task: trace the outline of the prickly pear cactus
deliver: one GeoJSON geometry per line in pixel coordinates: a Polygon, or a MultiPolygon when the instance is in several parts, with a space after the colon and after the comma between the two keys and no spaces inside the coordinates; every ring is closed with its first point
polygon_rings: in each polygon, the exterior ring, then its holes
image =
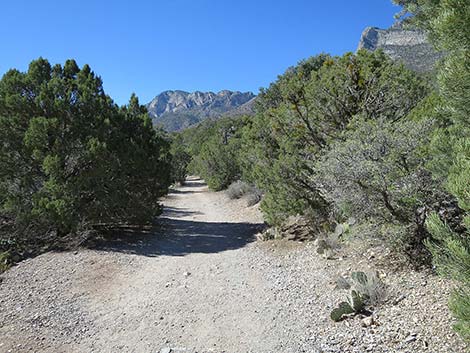
{"type": "Polygon", "coordinates": [[[353,283],[353,291],[352,289],[350,295],[347,299],[347,302],[342,302],[339,306],[331,312],[330,317],[335,321],[340,321],[344,315],[355,313],[357,314],[362,313],[367,315],[370,311],[366,310],[366,306],[370,306],[375,300],[377,303],[377,299],[370,299],[382,295],[378,289],[380,285],[379,279],[373,275],[369,276],[363,272],[353,272],[351,276],[353,283]]]}
{"type": "Polygon", "coordinates": [[[359,293],[357,291],[353,290],[352,289],[351,294],[348,298],[348,302],[354,311],[354,312],[358,313],[362,311],[364,308],[364,303],[363,299],[359,293]]]}
{"type": "Polygon", "coordinates": [[[333,310],[330,314],[331,319],[336,322],[340,321],[343,317],[345,315],[356,313],[356,314],[360,313],[364,310],[365,304],[364,306],[364,301],[360,294],[356,290],[352,290],[350,295],[347,299],[347,302],[341,302],[338,307],[333,310]]]}
{"type": "Polygon", "coordinates": [[[330,314],[331,319],[336,322],[340,321],[344,315],[346,315],[351,314],[355,312],[353,308],[351,307],[349,303],[345,302],[341,302],[338,307],[333,310],[330,314]]]}

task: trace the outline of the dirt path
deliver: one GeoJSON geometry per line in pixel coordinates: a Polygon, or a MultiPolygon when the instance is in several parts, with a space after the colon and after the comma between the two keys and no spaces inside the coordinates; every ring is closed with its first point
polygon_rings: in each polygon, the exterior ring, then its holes
{"type": "Polygon", "coordinates": [[[87,340],[86,346],[92,347],[98,352],[115,352],[119,350],[141,352],[155,352],[167,347],[175,351],[225,351],[229,352],[248,351],[253,347],[252,341],[262,344],[266,328],[266,319],[258,313],[269,293],[269,284],[258,274],[252,270],[243,248],[249,244],[256,229],[252,223],[239,223],[240,215],[228,205],[222,195],[207,192],[206,186],[200,181],[191,181],[183,188],[177,190],[165,201],[164,225],[165,237],[149,244],[135,252],[148,255],[139,261],[138,269],[121,277],[108,293],[100,293],[90,305],[89,312],[105,314],[94,323],[99,334],[87,340]]]}
{"type": "Polygon", "coordinates": [[[0,331],[4,350],[20,351],[27,350],[94,352],[158,352],[170,348],[175,352],[222,352],[260,352],[266,345],[264,338],[271,327],[276,312],[264,311],[264,305],[272,296],[269,283],[251,265],[252,259],[244,248],[250,245],[261,221],[258,209],[249,210],[237,203],[229,204],[224,194],[210,193],[203,182],[195,179],[171,193],[165,201],[165,211],[162,217],[163,233],[136,244],[111,244],[98,251],[85,250],[73,255],[69,253],[47,254],[24,262],[7,273],[2,289],[17,292],[19,296],[3,314],[7,324],[0,331]],[[18,276],[27,278],[34,283],[18,282],[18,276]],[[51,278],[51,270],[57,271],[51,278]],[[24,325],[18,326],[22,318],[24,325]],[[59,292],[50,291],[51,287],[59,292]]]}
{"type": "Polygon", "coordinates": [[[344,298],[344,292],[334,291],[334,280],[340,274],[357,268],[362,263],[354,258],[328,261],[318,257],[310,245],[279,242],[254,242],[253,236],[262,220],[257,208],[246,208],[243,200],[231,201],[222,193],[211,193],[200,180],[193,180],[169,195],[165,202],[162,228],[136,242],[128,243],[108,243],[100,249],[61,253],[49,253],[23,262],[5,273],[0,288],[0,352],[213,352],[293,353],[304,352],[464,352],[464,346],[449,329],[446,299],[449,289],[440,279],[419,274],[392,274],[387,277],[392,291],[406,294],[400,305],[389,305],[374,313],[378,326],[362,327],[358,318],[335,324],[328,317],[331,308],[344,298]]]}

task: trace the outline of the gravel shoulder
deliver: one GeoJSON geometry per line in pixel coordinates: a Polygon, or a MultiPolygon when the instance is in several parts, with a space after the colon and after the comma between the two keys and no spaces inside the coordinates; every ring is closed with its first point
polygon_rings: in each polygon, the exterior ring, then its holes
{"type": "Polygon", "coordinates": [[[222,193],[209,192],[202,181],[193,178],[185,186],[177,188],[164,200],[165,210],[159,227],[134,242],[116,242],[74,252],[48,253],[22,262],[2,275],[0,286],[0,352],[268,352],[466,352],[467,348],[452,331],[446,301],[452,286],[448,282],[426,273],[409,271],[393,272],[381,270],[393,296],[402,300],[384,305],[373,312],[376,325],[362,327],[360,317],[335,323],[328,318],[330,310],[344,299],[346,292],[334,289],[337,277],[355,270],[375,269],[373,260],[358,255],[348,248],[341,249],[337,259],[327,260],[317,255],[312,244],[278,241],[258,242],[253,238],[263,220],[256,206],[246,208],[244,200],[231,201],[222,193]]]}

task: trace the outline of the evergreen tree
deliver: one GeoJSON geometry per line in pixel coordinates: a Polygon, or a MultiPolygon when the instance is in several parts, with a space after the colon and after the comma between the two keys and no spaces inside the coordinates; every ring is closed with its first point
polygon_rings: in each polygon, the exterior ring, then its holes
{"type": "Polygon", "coordinates": [[[49,239],[53,233],[59,237],[101,225],[114,225],[133,222],[141,223],[150,222],[160,209],[157,199],[166,192],[169,182],[168,142],[154,130],[145,108],[140,106],[136,97],[132,96],[128,106],[119,109],[104,92],[101,79],[93,73],[88,65],[79,68],[75,61],[68,59],[64,65],[51,66],[47,60],[41,58],[31,63],[26,73],[11,70],[5,74],[0,83],[0,216],[8,220],[13,227],[1,236],[3,240],[0,250],[23,249],[33,246],[51,245],[49,239]]]}
{"type": "Polygon", "coordinates": [[[434,159],[430,166],[436,176],[447,178],[445,184],[448,190],[456,197],[464,215],[460,229],[452,229],[436,214],[431,215],[426,223],[435,240],[427,243],[434,256],[434,261],[440,273],[460,281],[462,285],[453,295],[450,301],[450,307],[458,321],[455,326],[457,331],[466,339],[470,341],[470,182],[470,2],[466,0],[400,0],[395,2],[403,6],[404,11],[401,15],[408,13],[413,14],[406,21],[418,24],[427,31],[437,48],[445,51],[447,55],[439,70],[439,92],[441,96],[440,115],[440,128],[436,130],[432,151],[434,159]]]}

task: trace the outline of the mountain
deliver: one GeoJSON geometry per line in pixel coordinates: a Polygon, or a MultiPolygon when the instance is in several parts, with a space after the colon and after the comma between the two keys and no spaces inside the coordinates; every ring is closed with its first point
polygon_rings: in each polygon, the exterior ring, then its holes
{"type": "Polygon", "coordinates": [[[243,92],[224,90],[217,93],[196,91],[191,93],[178,90],[173,91],[165,91],[156,96],[151,102],[147,104],[147,108],[155,125],[163,127],[166,131],[176,131],[184,129],[206,119],[218,117],[222,115],[227,115],[234,116],[252,113],[255,95],[250,92],[243,92]]]}
{"type": "MultiPolygon", "coordinates": [[[[171,90],[160,93],[146,106],[155,126],[159,126],[170,132],[184,129],[205,120],[222,116],[237,116],[254,113],[255,97],[254,93],[224,90],[217,93],[196,91],[191,93],[179,90],[171,90]]],[[[364,48],[372,51],[381,49],[393,59],[404,63],[408,68],[420,72],[427,72],[432,70],[438,60],[443,57],[443,53],[437,52],[428,41],[425,33],[419,30],[403,28],[402,23],[398,22],[389,29],[382,29],[374,27],[368,27],[363,32],[357,50],[364,48]]]]}
{"type": "Polygon", "coordinates": [[[444,55],[436,51],[428,41],[425,33],[421,30],[405,29],[402,23],[398,22],[389,29],[381,29],[374,27],[368,27],[363,32],[359,43],[358,50],[364,48],[372,51],[381,49],[394,60],[403,62],[405,66],[415,71],[422,72],[426,72],[431,71],[436,63],[444,55]]]}

